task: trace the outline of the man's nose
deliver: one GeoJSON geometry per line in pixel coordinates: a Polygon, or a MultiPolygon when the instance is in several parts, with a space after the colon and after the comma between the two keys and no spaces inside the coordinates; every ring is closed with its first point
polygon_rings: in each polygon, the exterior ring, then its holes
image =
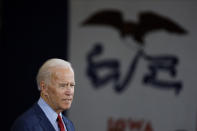
{"type": "Polygon", "coordinates": [[[65,89],[65,94],[68,95],[72,95],[72,88],[70,87],[65,89]]]}

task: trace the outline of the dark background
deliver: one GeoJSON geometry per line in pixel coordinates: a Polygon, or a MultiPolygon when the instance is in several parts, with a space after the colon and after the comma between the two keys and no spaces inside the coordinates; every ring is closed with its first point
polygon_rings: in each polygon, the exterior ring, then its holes
{"type": "Polygon", "coordinates": [[[9,130],[15,119],[22,113],[30,107],[38,100],[39,96],[39,92],[36,85],[36,80],[35,80],[38,69],[44,61],[50,58],[58,57],[57,58],[67,59],[68,57],[67,49],[68,49],[67,43],[68,41],[68,4],[67,0],[50,1],[46,0],[2,0],[1,3],[1,18],[2,22],[1,37],[1,70],[1,99],[2,103],[1,107],[1,111],[3,122],[1,129],[5,130],[9,130]]]}

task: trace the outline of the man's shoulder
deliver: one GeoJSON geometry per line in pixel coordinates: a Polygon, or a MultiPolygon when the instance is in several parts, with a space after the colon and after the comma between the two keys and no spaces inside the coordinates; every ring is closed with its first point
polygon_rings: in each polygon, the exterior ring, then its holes
{"type": "Polygon", "coordinates": [[[16,130],[19,129],[24,129],[24,130],[28,128],[30,128],[36,125],[38,125],[39,121],[39,117],[38,113],[36,109],[38,105],[34,104],[34,105],[21,115],[17,118],[12,126],[12,130],[15,131],[16,128],[16,130]]]}
{"type": "Polygon", "coordinates": [[[26,111],[21,115],[19,116],[17,120],[33,120],[36,119],[34,120],[38,119],[38,114],[36,113],[38,113],[36,108],[38,108],[38,106],[39,105],[35,104],[33,106],[26,111]]]}

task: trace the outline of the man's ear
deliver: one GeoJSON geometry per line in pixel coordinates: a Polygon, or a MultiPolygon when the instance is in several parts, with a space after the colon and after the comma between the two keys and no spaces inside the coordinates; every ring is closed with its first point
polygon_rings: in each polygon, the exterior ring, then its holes
{"type": "Polygon", "coordinates": [[[42,89],[40,89],[43,94],[46,95],[47,95],[47,87],[44,81],[41,81],[40,84],[40,88],[42,89]]]}

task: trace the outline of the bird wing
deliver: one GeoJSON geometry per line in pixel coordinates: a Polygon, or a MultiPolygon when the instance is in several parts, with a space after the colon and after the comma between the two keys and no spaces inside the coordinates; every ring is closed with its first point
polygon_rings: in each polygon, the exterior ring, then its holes
{"type": "Polygon", "coordinates": [[[119,11],[115,10],[102,10],[104,11],[100,11],[94,14],[85,20],[82,24],[83,26],[88,25],[98,25],[109,26],[114,28],[118,30],[118,31],[122,31],[123,20],[122,15],[119,11]]]}
{"type": "Polygon", "coordinates": [[[151,12],[142,12],[139,17],[139,27],[142,32],[142,34],[145,34],[152,31],[156,30],[160,30],[162,29],[172,33],[183,34],[187,33],[185,29],[184,29],[175,22],[168,18],[163,16],[161,16],[155,13],[151,12]]]}

